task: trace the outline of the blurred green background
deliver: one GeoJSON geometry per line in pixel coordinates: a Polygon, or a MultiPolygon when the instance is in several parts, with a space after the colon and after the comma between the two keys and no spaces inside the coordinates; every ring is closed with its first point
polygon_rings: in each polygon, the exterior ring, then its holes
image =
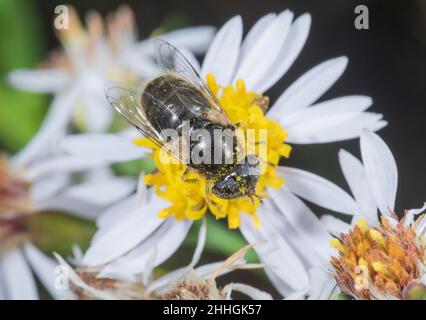
{"type": "MultiPolygon", "coordinates": [[[[322,99],[349,94],[364,94],[372,96],[375,102],[371,110],[384,114],[391,125],[379,132],[395,155],[399,170],[399,187],[396,210],[401,213],[403,209],[420,206],[426,199],[426,153],[424,131],[424,122],[426,115],[426,0],[363,0],[297,0],[281,1],[277,0],[249,1],[210,0],[200,1],[190,0],[136,1],[125,1],[135,12],[140,37],[148,37],[155,29],[167,30],[192,25],[214,25],[219,27],[236,13],[242,15],[246,31],[260,17],[270,11],[278,12],[288,8],[298,15],[309,11],[312,15],[312,28],[306,46],[293,66],[281,81],[268,92],[272,102],[293,81],[304,72],[320,62],[339,55],[347,55],[350,60],[349,66],[341,79],[322,99]],[[360,4],[368,5],[370,13],[370,30],[359,31],[354,28],[354,7],[360,4]]],[[[16,68],[37,67],[48,52],[60,46],[51,27],[55,7],[64,2],[53,0],[0,0],[0,149],[12,154],[24,146],[37,130],[47,109],[51,96],[33,94],[12,89],[3,81],[7,72],[16,68]]],[[[34,219],[32,227],[41,235],[38,244],[47,252],[54,250],[67,254],[71,242],[77,242],[86,247],[94,228],[93,224],[55,213],[46,213],[34,219]],[[58,232],[52,233],[52,225],[61,226],[58,232]]],[[[338,169],[337,152],[342,147],[359,156],[358,140],[325,145],[297,146],[294,150],[288,164],[316,172],[346,187],[343,177],[338,169]]],[[[225,226],[210,219],[209,258],[222,258],[242,246],[244,242],[238,232],[228,233],[225,226]],[[210,241],[213,236],[222,242],[210,241]]],[[[124,1],[114,0],[76,1],[68,1],[82,15],[90,9],[96,9],[103,15],[116,9],[124,1]]],[[[186,243],[189,249],[196,242],[193,231],[186,243]]],[[[262,281],[258,280],[260,288],[271,289],[262,281]]],[[[183,257],[189,256],[190,250],[183,249],[183,257]]],[[[171,261],[171,265],[178,265],[180,261],[171,261]]],[[[323,209],[314,208],[319,214],[323,209]]]]}

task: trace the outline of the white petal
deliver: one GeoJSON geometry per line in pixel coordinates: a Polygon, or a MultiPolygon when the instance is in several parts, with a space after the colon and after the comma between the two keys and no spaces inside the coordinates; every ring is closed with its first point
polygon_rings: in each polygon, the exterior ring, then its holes
{"type": "MultiPolygon", "coordinates": [[[[106,132],[113,119],[114,115],[114,111],[108,103],[103,92],[101,96],[96,92],[86,92],[84,98],[84,105],[83,110],[85,123],[89,132],[106,132]]],[[[101,83],[105,83],[102,80],[101,83]]]]}
{"type": "Polygon", "coordinates": [[[205,77],[209,73],[213,73],[218,83],[222,85],[228,85],[232,78],[236,65],[239,54],[239,50],[241,42],[243,29],[241,17],[239,16],[235,16],[226,23],[218,32],[209,48],[208,52],[206,54],[202,67],[201,75],[205,77]]]}
{"type": "Polygon", "coordinates": [[[25,177],[30,181],[34,181],[42,176],[58,172],[62,173],[67,172],[71,172],[82,171],[99,167],[105,165],[105,161],[97,159],[76,157],[66,155],[62,156],[59,156],[45,161],[41,161],[33,165],[24,172],[25,177]]]}
{"type": "Polygon", "coordinates": [[[134,248],[145,239],[157,228],[165,221],[158,218],[157,213],[168,205],[165,201],[157,197],[147,204],[143,206],[136,206],[120,221],[115,224],[94,241],[84,256],[83,263],[88,266],[98,266],[111,261],[125,254],[134,248]]]}
{"type": "Polygon", "coordinates": [[[36,285],[32,273],[26,260],[20,249],[13,249],[3,254],[0,258],[0,278],[1,282],[4,287],[7,298],[11,300],[34,300],[38,299],[38,295],[36,285]]]}
{"type": "Polygon", "coordinates": [[[126,177],[111,177],[110,179],[87,182],[72,186],[66,189],[64,194],[72,198],[88,202],[100,206],[106,206],[124,198],[134,191],[136,187],[136,181],[134,178],[126,177]]]}
{"type": "Polygon", "coordinates": [[[228,285],[223,289],[224,292],[228,291],[229,296],[231,295],[232,291],[237,291],[242,293],[254,300],[272,300],[272,296],[269,294],[252,286],[240,283],[232,283],[228,285]]]}
{"type": "Polygon", "coordinates": [[[162,70],[158,65],[153,57],[149,56],[137,55],[127,55],[124,59],[123,57],[124,62],[123,64],[130,70],[139,77],[143,79],[149,79],[153,78],[158,75],[161,74],[162,70]]]}
{"type": "Polygon", "coordinates": [[[101,214],[103,207],[97,206],[93,202],[89,202],[79,199],[73,198],[69,196],[63,194],[59,194],[49,198],[35,203],[35,208],[37,211],[52,210],[60,211],[68,213],[74,216],[86,219],[92,220],[97,218],[101,214]]]}
{"type": "Polygon", "coordinates": [[[30,190],[31,199],[36,203],[43,201],[51,197],[60,191],[67,186],[70,182],[70,178],[69,174],[55,174],[54,176],[50,176],[39,179],[36,181],[32,182],[30,190]]]}
{"type": "Polygon", "coordinates": [[[328,90],[340,77],[346,68],[348,61],[347,57],[340,57],[323,62],[311,69],[294,82],[279,98],[273,108],[279,110],[279,113],[289,114],[304,108],[312,104],[328,90]]]}
{"type": "Polygon", "coordinates": [[[297,195],[309,201],[318,205],[338,212],[352,215],[356,213],[358,208],[355,202],[349,194],[348,194],[342,189],[333,183],[317,175],[303,170],[286,167],[279,167],[278,170],[279,176],[285,179],[287,188],[297,195]]]}
{"type": "Polygon", "coordinates": [[[137,196],[133,195],[111,206],[100,215],[96,222],[99,229],[98,232],[106,226],[115,224],[120,219],[119,217],[126,213],[131,212],[134,207],[139,203],[136,201],[136,197],[137,196]]]}
{"type": "Polygon", "coordinates": [[[364,168],[361,162],[355,157],[346,151],[341,149],[339,152],[339,160],[342,171],[349,186],[356,200],[357,204],[359,208],[358,213],[363,216],[369,217],[374,220],[377,220],[377,208],[373,194],[370,186],[366,176],[364,168]]]}
{"type": "Polygon", "coordinates": [[[184,47],[177,47],[177,48],[194,68],[199,74],[201,67],[197,59],[193,53],[191,51],[184,47]]]}
{"type": "Polygon", "coordinates": [[[315,284],[311,290],[308,301],[309,300],[328,300],[332,298],[333,294],[333,293],[337,287],[337,285],[335,279],[331,278],[330,280],[330,278],[326,280],[315,284]]]}
{"type": "MultiPolygon", "coordinates": [[[[312,246],[312,239],[309,235],[310,231],[316,229],[316,234],[327,239],[328,235],[324,227],[323,227],[316,221],[306,226],[304,223],[310,220],[318,220],[312,212],[305,206],[304,206],[306,210],[297,210],[292,202],[289,202],[288,204],[292,213],[283,212],[277,204],[270,200],[268,201],[264,200],[264,205],[273,204],[267,207],[267,215],[262,219],[268,219],[269,223],[273,224],[275,228],[280,234],[286,240],[296,253],[307,270],[312,267],[324,263],[329,247],[324,240],[319,242],[315,239],[316,246],[312,246]],[[301,218],[296,220],[291,218],[293,213],[301,215],[301,218]]],[[[292,196],[297,200],[296,205],[303,202],[295,196],[292,196]]]]}
{"type": "MultiPolygon", "coordinates": [[[[426,210],[426,201],[421,208],[415,209],[411,209],[406,211],[404,215],[404,226],[407,227],[411,226],[411,225],[414,221],[414,216],[420,214],[426,210]]],[[[418,224],[415,225],[416,229],[418,230],[418,224]]],[[[422,221],[419,221],[419,225],[420,223],[422,221]]],[[[421,233],[420,231],[419,233],[421,233]]]]}
{"type": "Polygon", "coordinates": [[[286,142],[293,143],[305,144],[318,143],[327,143],[352,139],[360,137],[363,130],[367,129],[371,131],[377,131],[387,125],[387,122],[382,120],[382,114],[378,114],[367,112],[359,114],[339,114],[331,115],[326,118],[319,118],[311,121],[307,121],[292,126],[287,129],[289,136],[286,142]]]}
{"type": "Polygon", "coordinates": [[[250,30],[245,37],[241,45],[239,58],[243,57],[246,53],[251,51],[256,45],[259,39],[264,32],[271,24],[271,23],[275,21],[277,14],[273,13],[269,13],[257,20],[257,21],[250,30]]]}
{"type": "Polygon", "coordinates": [[[145,266],[143,271],[142,272],[142,282],[145,287],[147,286],[152,279],[153,277],[153,273],[155,266],[155,262],[158,255],[158,251],[157,246],[154,246],[152,253],[145,266]]]}
{"type": "MultiPolygon", "coordinates": [[[[419,238],[424,237],[426,232],[426,215],[421,215],[416,221],[415,227],[418,239],[419,238]]],[[[421,208],[421,209],[425,209],[425,207],[421,208]]],[[[425,202],[424,206],[426,205],[426,203],[425,202]]],[[[417,212],[416,213],[417,215],[417,212]]]]}
{"type": "Polygon", "coordinates": [[[199,261],[201,257],[202,252],[203,252],[206,240],[207,232],[207,226],[206,221],[204,218],[203,221],[199,231],[197,242],[197,245],[194,251],[193,257],[189,266],[190,267],[194,267],[199,261]]]}
{"type": "Polygon", "coordinates": [[[27,165],[36,158],[46,153],[55,147],[57,142],[65,135],[67,125],[68,125],[75,107],[77,96],[79,92],[79,88],[76,84],[66,92],[56,95],[53,100],[46,116],[39,131],[25,147],[25,148],[12,158],[13,164],[18,167],[22,167],[27,165]]]}
{"type": "Polygon", "coordinates": [[[262,79],[272,66],[280,51],[285,41],[294,15],[288,10],[280,14],[273,22],[269,24],[265,31],[258,37],[257,41],[250,49],[245,51],[243,55],[240,56],[240,62],[232,83],[239,79],[243,79],[245,83],[247,90],[258,92],[257,87],[262,79]]]}
{"type": "MultiPolygon", "coordinates": [[[[288,191],[287,186],[279,190],[267,190],[273,202],[278,207],[280,215],[284,216],[308,246],[315,251],[317,255],[323,259],[322,261],[316,261],[316,264],[321,263],[325,260],[327,260],[330,250],[329,242],[330,240],[330,236],[326,229],[313,212],[298,198],[288,191]]],[[[309,248],[307,251],[299,250],[302,256],[309,252],[309,248]]],[[[280,222],[278,221],[273,223],[278,226],[280,222]]],[[[310,261],[309,256],[304,259],[310,261]]]]}
{"type": "MultiPolygon", "coordinates": [[[[308,284],[308,275],[302,263],[293,250],[288,244],[286,240],[275,230],[274,226],[269,224],[267,219],[262,220],[262,228],[255,228],[250,218],[245,215],[241,215],[242,221],[240,228],[240,230],[249,243],[260,243],[254,247],[254,248],[262,262],[265,263],[265,269],[270,269],[283,281],[294,289],[302,288],[308,284]]],[[[262,207],[258,210],[261,211],[262,207]]]]}
{"type": "Polygon", "coordinates": [[[81,249],[78,245],[73,245],[72,248],[72,253],[71,260],[74,265],[78,266],[82,265],[83,255],[83,253],[81,249]]]}
{"type": "Polygon", "coordinates": [[[277,274],[271,269],[267,268],[263,268],[267,276],[273,285],[281,295],[283,297],[287,296],[291,293],[295,291],[295,289],[290,286],[277,274]]]}
{"type": "Polygon", "coordinates": [[[145,265],[150,257],[150,249],[155,245],[158,249],[158,255],[155,262],[155,266],[159,265],[169,258],[179,247],[185,238],[193,222],[188,220],[182,221],[177,221],[173,218],[169,218],[154,232],[133,250],[126,255],[108,265],[103,269],[99,275],[99,277],[108,277],[117,278],[123,280],[132,280],[134,277],[142,272],[141,267],[145,265]]]}
{"type": "Polygon", "coordinates": [[[258,92],[264,92],[274,85],[287,71],[291,66],[298,56],[306,41],[309,33],[311,22],[311,16],[308,14],[304,14],[295,20],[291,27],[285,42],[280,51],[277,58],[262,80],[257,87],[258,92]]]}
{"type": "Polygon", "coordinates": [[[337,114],[342,115],[355,115],[361,113],[370,107],[373,101],[370,97],[364,96],[345,96],[325,101],[304,109],[299,110],[293,113],[288,114],[281,113],[279,119],[275,119],[285,128],[305,122],[320,119],[322,121],[334,116],[337,114]]]}
{"type": "Polygon", "coordinates": [[[350,230],[351,226],[351,225],[331,215],[322,215],[320,219],[321,221],[326,227],[329,232],[335,236],[339,236],[342,233],[346,233],[350,230]]]}
{"type": "Polygon", "coordinates": [[[161,38],[166,40],[179,47],[184,47],[186,48],[195,54],[204,54],[210,45],[216,31],[216,28],[211,26],[198,26],[194,27],[184,28],[169,32],[161,35],[161,38]]]}
{"type": "Polygon", "coordinates": [[[53,93],[57,92],[61,90],[67,85],[70,80],[69,75],[65,72],[59,69],[41,69],[39,70],[17,70],[12,72],[8,74],[7,81],[13,86],[20,89],[36,92],[44,92],[53,93]]]}
{"type": "Polygon", "coordinates": [[[309,286],[299,290],[295,291],[290,294],[286,296],[285,300],[305,300],[306,295],[308,295],[308,294],[312,288],[312,285],[309,285],[309,286]]]}
{"type": "Polygon", "coordinates": [[[115,174],[113,170],[110,166],[106,165],[105,166],[98,168],[95,169],[85,173],[84,176],[84,181],[87,183],[93,183],[101,181],[101,180],[104,181],[115,178],[115,174]]]}
{"type": "Polygon", "coordinates": [[[63,258],[56,253],[54,255],[58,262],[61,267],[65,269],[70,282],[74,284],[77,287],[82,289],[90,295],[97,299],[112,300],[116,299],[113,293],[109,292],[105,290],[96,289],[83,281],[80,277],[68,264],[63,258]]]}
{"type": "Polygon", "coordinates": [[[142,208],[153,199],[156,200],[155,190],[152,188],[148,189],[144,182],[142,174],[138,183],[137,192],[129,197],[109,207],[97,220],[97,225],[99,229],[92,240],[92,243],[94,243],[98,237],[101,237],[103,233],[113,226],[121,220],[128,215],[131,215],[134,209],[140,207],[142,208]]]}
{"type": "Polygon", "coordinates": [[[55,280],[58,275],[55,271],[58,265],[57,262],[51,259],[46,256],[32,244],[27,244],[24,248],[25,256],[27,257],[28,261],[38,278],[54,299],[63,299],[68,296],[64,290],[61,290],[55,287],[55,280]]]}
{"type": "Polygon", "coordinates": [[[140,138],[141,137],[141,133],[134,127],[132,126],[118,132],[119,135],[125,137],[129,138],[130,139],[140,138]]]}
{"type": "Polygon", "coordinates": [[[71,154],[81,157],[86,157],[94,159],[100,159],[108,161],[117,162],[132,160],[140,158],[144,156],[147,149],[145,148],[139,147],[134,144],[131,139],[117,134],[81,134],[70,136],[63,140],[62,145],[63,150],[71,154]]]}
{"type": "Polygon", "coordinates": [[[383,140],[377,135],[371,132],[364,131],[360,141],[362,158],[364,165],[367,178],[371,186],[378,207],[381,213],[386,216],[390,215],[389,210],[393,211],[394,207],[398,181],[398,176],[396,162],[390,150],[383,140]]]}

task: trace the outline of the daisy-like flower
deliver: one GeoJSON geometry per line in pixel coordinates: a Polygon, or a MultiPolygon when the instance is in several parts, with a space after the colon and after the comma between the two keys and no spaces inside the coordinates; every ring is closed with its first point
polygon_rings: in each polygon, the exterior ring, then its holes
{"type": "MultiPolygon", "coordinates": [[[[287,169],[288,184],[299,183],[301,178],[304,182],[305,188],[298,189],[298,195],[312,202],[329,209],[353,216],[351,225],[329,215],[321,217],[323,226],[303,203],[281,211],[284,218],[297,213],[302,221],[312,221],[310,227],[301,228],[286,236],[297,238],[314,240],[313,234],[317,234],[317,242],[305,250],[301,246],[296,249],[303,259],[311,262],[304,265],[306,269],[311,268],[311,282],[305,289],[293,294],[291,298],[307,295],[314,299],[334,298],[340,291],[356,299],[406,299],[411,288],[426,285],[425,243],[426,221],[423,214],[416,219],[414,217],[424,211],[426,207],[406,211],[400,220],[394,212],[394,207],[397,188],[397,168],[393,155],[385,143],[376,134],[366,131],[361,137],[361,145],[362,163],[349,153],[343,150],[338,154],[342,170],[354,197],[353,198],[339,187],[321,177],[294,169],[287,169]],[[330,237],[326,234],[324,226],[330,231],[330,237]],[[301,174],[298,180],[292,179],[301,174]]],[[[281,219],[280,231],[285,222],[281,219]]],[[[279,255],[278,250],[274,253],[279,255]]]]}
{"type": "MultiPolygon", "coordinates": [[[[387,124],[380,114],[365,112],[373,101],[367,96],[346,96],[319,103],[314,103],[337,81],[347,65],[347,57],[334,58],[318,65],[299,78],[269,108],[269,99],[263,93],[284,75],[299,54],[306,40],[310,26],[310,17],[307,13],[293,21],[293,12],[285,11],[279,14],[269,14],[260,19],[242,42],[242,22],[239,16],[232,18],[220,29],[212,43],[201,67],[192,56],[186,56],[200,72],[232,121],[240,124],[243,129],[267,129],[267,168],[260,178],[256,193],[270,198],[272,202],[280,202],[286,179],[283,168],[278,166],[280,159],[289,156],[291,148],[288,144],[323,143],[360,137],[362,129],[378,130],[387,124]]],[[[267,214],[260,216],[267,208],[256,199],[254,205],[249,198],[232,200],[214,199],[216,204],[212,205],[205,193],[205,179],[196,176],[195,182],[183,181],[181,177],[186,168],[182,165],[162,164],[158,159],[158,151],[144,140],[136,139],[131,142],[126,133],[118,135],[84,135],[66,138],[63,145],[67,152],[85,154],[90,157],[101,157],[112,162],[135,159],[143,153],[152,155],[157,167],[157,171],[145,177],[145,182],[153,187],[156,194],[144,203],[142,215],[137,208],[131,220],[126,221],[114,219],[108,216],[99,223],[100,231],[91,248],[85,255],[85,262],[90,265],[100,265],[113,260],[121,255],[126,254],[128,266],[140,263],[147,257],[139,249],[149,245],[152,240],[170,242],[177,246],[184,238],[193,220],[202,218],[208,210],[218,218],[227,218],[229,228],[239,228],[248,240],[258,237],[260,232],[262,238],[269,239],[272,246],[280,246],[285,240],[277,233],[278,238],[271,236],[267,214]],[[123,235],[116,230],[126,230],[129,238],[127,244],[114,238],[123,235]],[[154,212],[165,218],[171,216],[178,220],[166,219],[159,221],[154,212]],[[168,233],[161,236],[159,228],[164,228],[168,233]],[[111,244],[107,253],[103,249],[106,243],[111,244]]],[[[306,284],[309,276],[295,263],[294,268],[306,284]]],[[[260,256],[267,255],[270,249],[268,245],[255,248],[260,256]]],[[[285,278],[298,288],[297,278],[288,273],[285,278]]],[[[114,268],[113,262],[107,268],[111,273],[114,268]]],[[[289,246],[288,254],[297,257],[289,246]]]]}
{"type": "Polygon", "coordinates": [[[19,154],[9,159],[4,154],[0,154],[0,299],[36,299],[38,295],[35,282],[32,275],[32,269],[55,298],[61,295],[56,291],[50,280],[54,277],[54,263],[31,244],[34,236],[29,228],[32,216],[44,210],[63,210],[87,218],[94,218],[104,207],[133,192],[135,185],[134,179],[113,178],[100,186],[95,180],[72,185],[71,172],[81,172],[104,165],[106,163],[96,159],[80,158],[53,152],[48,158],[34,155],[34,158],[25,158],[25,162],[20,161],[19,154]],[[102,202],[88,200],[94,195],[107,198],[102,202]]]}
{"type": "MultiPolygon", "coordinates": [[[[55,30],[62,45],[62,50],[55,52],[36,70],[16,70],[10,73],[8,79],[13,86],[26,90],[37,92],[53,93],[55,97],[45,121],[44,129],[39,132],[32,142],[32,148],[27,149],[27,153],[38,152],[37,148],[44,148],[54,140],[62,138],[70,121],[87,131],[96,132],[104,132],[109,126],[113,118],[113,112],[105,97],[104,90],[105,83],[109,81],[131,84],[149,77],[158,72],[158,68],[154,62],[151,39],[138,42],[133,12],[126,6],[122,6],[115,12],[110,14],[105,23],[99,13],[92,11],[86,15],[86,30],[73,6],[68,6],[69,22],[69,28],[55,30]],[[58,103],[63,100],[72,100],[66,104],[58,103]]],[[[175,42],[197,54],[204,53],[214,34],[214,27],[202,26],[182,29],[163,34],[165,38],[175,42]]]]}
{"type": "Polygon", "coordinates": [[[257,264],[247,264],[243,258],[252,245],[247,246],[241,249],[225,261],[217,262],[195,267],[198,263],[206,240],[206,225],[204,221],[200,229],[197,243],[192,260],[187,266],[177,269],[159,277],[154,272],[155,261],[160,252],[157,246],[150,248],[150,260],[130,279],[126,269],[123,273],[117,273],[115,277],[103,277],[101,268],[92,268],[84,266],[81,252],[77,251],[73,262],[76,266],[72,267],[60,256],[56,255],[59,264],[67,269],[61,274],[65,277],[62,282],[68,282],[68,296],[75,299],[130,300],[149,300],[154,299],[177,300],[207,300],[230,299],[232,291],[239,291],[254,299],[273,299],[270,295],[251,286],[239,283],[231,283],[219,289],[216,283],[217,277],[237,269],[250,269],[262,267],[257,264]]]}

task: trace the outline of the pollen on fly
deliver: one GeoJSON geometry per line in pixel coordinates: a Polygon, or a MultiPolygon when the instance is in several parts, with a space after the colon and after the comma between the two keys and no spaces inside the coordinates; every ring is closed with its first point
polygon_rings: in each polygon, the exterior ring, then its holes
{"type": "MultiPolygon", "coordinates": [[[[249,139],[259,133],[243,135],[237,126],[231,122],[217,99],[196,71],[182,54],[173,45],[161,40],[156,40],[154,45],[158,62],[164,73],[146,83],[141,90],[133,90],[122,88],[114,88],[115,95],[107,94],[109,101],[124,118],[164,151],[163,155],[171,154],[177,162],[185,163],[190,170],[194,170],[205,177],[211,186],[208,191],[223,199],[235,199],[245,197],[253,198],[262,168],[258,155],[249,151],[254,149],[249,139]]],[[[161,160],[170,161],[170,156],[165,156],[161,160]]],[[[266,157],[261,159],[266,162],[266,157]]]]}

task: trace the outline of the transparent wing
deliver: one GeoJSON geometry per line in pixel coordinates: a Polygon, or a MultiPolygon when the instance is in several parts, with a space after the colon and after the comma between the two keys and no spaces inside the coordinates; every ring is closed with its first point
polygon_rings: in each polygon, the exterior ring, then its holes
{"type": "MultiPolygon", "coordinates": [[[[204,112],[212,121],[214,120],[226,126],[231,126],[232,124],[219,102],[197,71],[179,50],[171,44],[161,39],[154,39],[154,48],[158,64],[164,72],[170,73],[174,73],[178,75],[191,83],[206,96],[210,103],[204,106],[204,112]]],[[[174,92],[179,95],[179,89],[174,92]]],[[[194,105],[197,105],[198,101],[194,101],[194,105]]],[[[186,101],[189,97],[185,97],[186,101]]],[[[189,107],[192,104],[188,104],[189,107]]]]}
{"type": "MultiPolygon", "coordinates": [[[[174,140],[171,141],[170,137],[163,131],[159,131],[148,119],[141,104],[141,97],[142,91],[141,89],[120,87],[112,87],[107,90],[106,95],[109,102],[124,119],[139,130],[144,136],[148,138],[158,146],[167,150],[174,156],[181,161],[186,161],[186,159],[182,156],[183,152],[177,152],[180,141],[174,140]]],[[[146,92],[143,94],[154,101],[161,108],[167,109],[167,106],[158,99],[146,92]]]]}

